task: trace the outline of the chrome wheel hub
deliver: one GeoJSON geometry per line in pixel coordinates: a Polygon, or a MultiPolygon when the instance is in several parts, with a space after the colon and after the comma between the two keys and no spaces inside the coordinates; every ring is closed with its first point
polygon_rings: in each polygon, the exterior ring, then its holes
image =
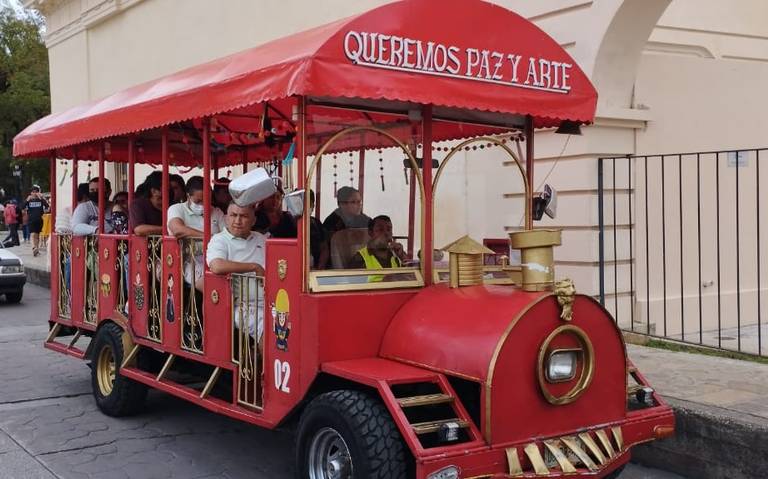
{"type": "Polygon", "coordinates": [[[352,479],[353,467],[350,452],[342,436],[333,428],[326,427],[319,430],[313,438],[310,444],[308,462],[310,479],[352,479]]]}

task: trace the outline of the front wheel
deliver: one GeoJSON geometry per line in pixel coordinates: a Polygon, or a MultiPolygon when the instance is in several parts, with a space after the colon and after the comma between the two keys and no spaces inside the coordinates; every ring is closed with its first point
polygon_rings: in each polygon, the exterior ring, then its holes
{"type": "Polygon", "coordinates": [[[23,291],[18,291],[20,292],[10,293],[6,293],[6,299],[8,303],[15,304],[21,302],[23,295],[23,291]]]}
{"type": "Polygon", "coordinates": [[[125,353],[122,340],[123,329],[113,323],[108,323],[99,329],[94,340],[94,347],[92,351],[92,360],[91,375],[93,394],[97,405],[102,412],[110,416],[124,416],[136,413],[142,409],[147,393],[147,387],[120,375],[118,370],[123,360],[125,353]]]}
{"type": "Polygon", "coordinates": [[[303,413],[298,430],[297,449],[298,479],[402,479],[406,477],[405,445],[388,411],[379,401],[362,392],[346,390],[341,390],[323,394],[315,398],[303,413]]]}

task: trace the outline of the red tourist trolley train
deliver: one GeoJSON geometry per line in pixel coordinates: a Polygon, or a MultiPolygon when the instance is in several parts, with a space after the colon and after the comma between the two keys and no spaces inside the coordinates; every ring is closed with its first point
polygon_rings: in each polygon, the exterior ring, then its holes
{"type": "MultiPolygon", "coordinates": [[[[106,234],[103,213],[94,235],[55,234],[51,258],[51,330],[44,347],[92,362],[93,393],[102,412],[117,416],[138,411],[150,386],[213,411],[269,429],[286,423],[297,425],[297,471],[301,478],[367,478],[616,477],[630,457],[631,446],[670,435],[674,428],[673,414],[628,360],[620,331],[607,311],[591,297],[575,293],[572,282],[554,282],[552,247],[560,243],[559,231],[532,228],[533,129],[585,124],[593,121],[597,95],[587,77],[557,43],[524,18],[495,5],[475,0],[404,0],[170,75],[39,120],[14,139],[17,157],[50,157],[53,208],[70,206],[56,195],[56,163],[69,160],[74,172],[83,161],[98,163],[99,191],[104,191],[105,163],[126,163],[129,202],[134,202],[134,170],[162,167],[162,220],[168,222],[170,168],[203,170],[204,231],[200,240],[163,235],[106,234]],[[367,229],[342,229],[330,239],[331,264],[318,270],[311,249],[311,215],[319,216],[321,192],[331,187],[322,165],[342,157],[357,169],[359,193],[365,195],[364,167],[378,176],[385,196],[383,161],[402,163],[409,183],[407,247],[402,267],[351,269],[348,258],[367,242],[367,229]],[[468,158],[479,151],[515,162],[525,188],[525,229],[511,233],[500,249],[521,250],[519,267],[467,236],[447,245],[447,265],[420,251],[435,251],[433,222],[441,204],[434,202],[445,166],[460,152],[468,158]],[[241,167],[248,178],[269,173],[283,178],[292,212],[299,218],[296,238],[267,239],[262,274],[217,275],[195,259],[205,255],[211,236],[211,186],[222,168],[241,167]],[[184,269],[203,268],[201,292],[196,292],[184,269]],[[305,190],[311,186],[318,192],[314,209],[305,190]],[[259,334],[248,322],[260,321],[259,334]]],[[[98,198],[98,211],[105,212],[107,198],[98,198]]]]}

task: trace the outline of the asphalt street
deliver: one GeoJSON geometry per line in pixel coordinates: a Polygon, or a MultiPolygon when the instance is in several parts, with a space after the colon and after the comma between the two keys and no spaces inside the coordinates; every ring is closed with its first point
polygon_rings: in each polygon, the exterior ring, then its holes
{"type": "MultiPolygon", "coordinates": [[[[292,436],[286,432],[270,432],[220,416],[153,390],[150,394],[145,412],[135,417],[116,419],[102,415],[97,409],[91,396],[90,371],[86,363],[44,349],[42,345],[47,329],[46,319],[49,313],[49,290],[27,284],[23,304],[11,305],[0,299],[0,434],[0,479],[102,479],[221,478],[276,479],[293,477],[293,453],[292,436]]],[[[620,479],[682,479],[675,475],[631,465],[620,479]]]]}

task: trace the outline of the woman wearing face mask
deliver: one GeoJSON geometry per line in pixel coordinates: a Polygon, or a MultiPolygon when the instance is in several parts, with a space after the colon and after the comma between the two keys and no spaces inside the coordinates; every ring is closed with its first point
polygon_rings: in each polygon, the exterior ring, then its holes
{"type": "MultiPolygon", "coordinates": [[[[201,176],[194,176],[187,181],[186,186],[187,200],[182,203],[175,204],[169,207],[167,216],[168,220],[168,233],[179,239],[198,239],[203,237],[204,221],[203,191],[204,181],[201,176]]],[[[184,279],[189,285],[193,285],[199,280],[203,273],[202,254],[202,241],[193,241],[192,246],[194,250],[194,264],[185,264],[184,273],[184,279]]],[[[224,226],[224,214],[219,208],[211,207],[211,235],[219,233],[224,226]]]]}
{"type": "MultiPolygon", "coordinates": [[[[101,215],[98,209],[99,205],[99,178],[93,178],[88,182],[89,192],[88,201],[79,204],[74,211],[71,224],[73,235],[79,236],[96,234],[99,228],[99,223],[101,215]]],[[[111,185],[108,179],[104,178],[104,190],[103,194],[105,198],[105,219],[102,233],[113,234],[111,205],[108,200],[111,196],[111,185]]]]}

